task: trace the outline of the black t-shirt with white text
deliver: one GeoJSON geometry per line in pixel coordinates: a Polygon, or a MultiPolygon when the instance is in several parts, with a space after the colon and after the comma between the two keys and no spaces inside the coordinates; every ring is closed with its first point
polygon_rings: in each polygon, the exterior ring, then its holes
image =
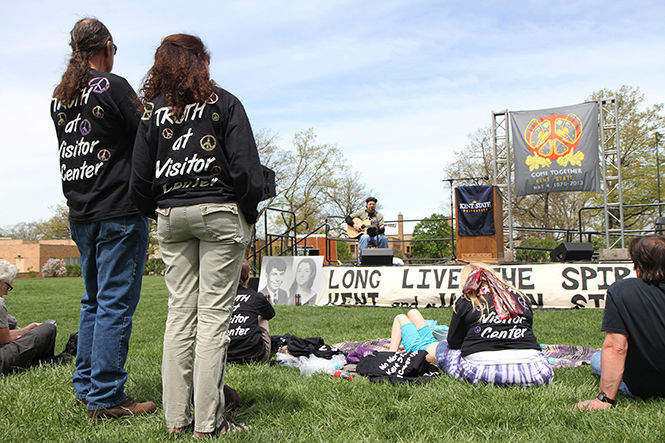
{"type": "Polygon", "coordinates": [[[257,207],[263,192],[263,174],[251,127],[243,106],[235,96],[220,88],[215,88],[215,92],[205,103],[192,103],[185,106],[183,114],[176,120],[163,95],[145,104],[134,147],[133,168],[131,181],[132,197],[139,208],[145,215],[154,217],[155,207],[164,208],[210,203],[237,203],[249,224],[255,223],[258,214],[257,207]]]}
{"type": "Polygon", "coordinates": [[[272,319],[275,315],[274,308],[263,294],[257,292],[250,288],[239,287],[235,298],[228,333],[230,340],[227,359],[230,361],[238,361],[260,359],[264,356],[265,348],[261,338],[262,332],[258,324],[258,317],[259,315],[266,320],[272,319]]]}
{"type": "Polygon", "coordinates": [[[631,393],[639,397],[665,397],[665,283],[649,284],[638,278],[628,278],[614,282],[608,289],[602,323],[601,330],[607,332],[627,335],[628,346],[624,370],[623,379],[631,393]]]}
{"type": "Polygon", "coordinates": [[[511,319],[502,320],[498,318],[493,303],[488,294],[489,302],[489,310],[479,310],[474,308],[471,302],[465,298],[458,299],[451,320],[447,340],[451,349],[461,349],[463,357],[477,352],[513,349],[541,349],[532,330],[533,313],[525,296],[518,295],[518,300],[522,306],[523,313],[511,319]]]}
{"type": "Polygon", "coordinates": [[[71,104],[62,104],[53,97],[50,108],[58,139],[58,152],[62,185],[70,213],[70,219],[75,222],[87,223],[140,213],[129,197],[129,182],[134,141],[139,121],[138,104],[135,92],[125,79],[116,75],[91,69],[88,84],[71,104]]]}

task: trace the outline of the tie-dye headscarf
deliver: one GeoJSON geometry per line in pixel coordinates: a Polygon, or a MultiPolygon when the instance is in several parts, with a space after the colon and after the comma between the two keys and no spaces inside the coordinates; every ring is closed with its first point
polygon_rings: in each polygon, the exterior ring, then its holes
{"type": "Polygon", "coordinates": [[[493,273],[480,268],[475,270],[468,278],[463,289],[463,294],[467,296],[479,294],[483,282],[485,282],[493,301],[498,319],[503,320],[516,317],[524,312],[522,308],[521,303],[517,300],[516,295],[510,288],[493,273]]]}

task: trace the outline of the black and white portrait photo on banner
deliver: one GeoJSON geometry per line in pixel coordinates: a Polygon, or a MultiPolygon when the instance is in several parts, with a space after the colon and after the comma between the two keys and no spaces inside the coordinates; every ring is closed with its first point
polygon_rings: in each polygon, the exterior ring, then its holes
{"type": "Polygon", "coordinates": [[[264,257],[262,263],[259,284],[259,292],[263,293],[274,305],[316,305],[319,296],[327,296],[327,291],[325,279],[322,273],[323,257],[318,255],[311,257],[264,257]]]}

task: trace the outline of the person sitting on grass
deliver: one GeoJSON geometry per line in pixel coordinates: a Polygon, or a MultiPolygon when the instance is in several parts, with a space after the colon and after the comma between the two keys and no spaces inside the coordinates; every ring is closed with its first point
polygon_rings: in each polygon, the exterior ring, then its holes
{"type": "Polygon", "coordinates": [[[518,385],[526,387],[551,383],[554,374],[532,330],[533,314],[527,297],[515,288],[505,282],[489,267],[481,263],[471,263],[461,270],[460,280],[464,284],[461,296],[455,304],[448,333],[447,341],[440,341],[436,349],[436,362],[439,367],[457,379],[465,380],[473,384],[482,383],[491,383],[499,385],[518,385]]]}
{"type": "Polygon", "coordinates": [[[655,397],[665,398],[665,237],[653,235],[631,239],[628,250],[635,269],[636,278],[628,278],[614,282],[607,291],[601,328],[606,334],[601,350],[591,357],[591,368],[600,378],[599,393],[596,398],[577,403],[576,408],[583,410],[607,409],[616,403],[616,396],[619,391],[630,397],[646,398],[655,397]]]}
{"type": "Polygon", "coordinates": [[[408,316],[398,315],[394,320],[390,349],[396,352],[401,341],[406,351],[427,350],[427,360],[454,377],[474,384],[485,383],[504,385],[536,386],[550,383],[553,378],[553,370],[543,354],[532,330],[533,314],[527,298],[516,289],[502,281],[492,269],[481,263],[472,263],[462,269],[463,294],[456,302],[446,340],[436,342],[429,326],[417,310],[410,311],[408,316]]]}
{"type": "Polygon", "coordinates": [[[248,287],[250,276],[250,267],[247,260],[243,260],[239,284],[233,307],[228,333],[230,341],[227,359],[230,362],[261,362],[266,361],[270,358],[271,350],[271,341],[268,321],[275,316],[275,310],[264,294],[258,292],[248,287]]]}
{"type": "Polygon", "coordinates": [[[13,264],[5,260],[0,260],[0,373],[4,375],[12,372],[18,369],[30,367],[40,363],[64,363],[72,360],[72,355],[62,353],[54,357],[54,349],[57,329],[54,321],[42,323],[34,323],[22,328],[17,327],[15,318],[10,315],[5,304],[4,298],[13,288],[13,283],[19,269],[13,264]]]}

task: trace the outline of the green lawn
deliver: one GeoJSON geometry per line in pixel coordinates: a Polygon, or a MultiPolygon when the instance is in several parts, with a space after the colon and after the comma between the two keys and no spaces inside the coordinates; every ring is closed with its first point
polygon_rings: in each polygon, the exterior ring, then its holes
{"type": "MultiPolygon", "coordinates": [[[[360,376],[351,381],[319,375],[309,378],[300,375],[297,369],[264,365],[230,365],[225,382],[238,390],[244,399],[256,398],[255,405],[238,413],[238,419],[251,426],[248,433],[219,438],[237,441],[403,441],[660,441],[665,436],[664,401],[641,402],[620,397],[618,406],[608,411],[585,413],[572,410],[575,402],[595,396],[598,384],[589,367],[556,370],[553,384],[547,387],[526,389],[467,385],[444,375],[429,383],[406,385],[375,384],[360,376]]],[[[56,367],[46,366],[0,378],[0,442],[32,441],[125,442],[175,440],[167,436],[162,411],[152,417],[93,423],[75,403],[70,381],[74,365],[56,367]]],[[[161,352],[167,295],[162,277],[145,277],[141,302],[135,315],[127,369],[129,373],[127,392],[138,401],[153,400],[161,407],[161,352]]],[[[388,337],[393,316],[405,309],[321,307],[276,307],[277,315],[271,323],[271,334],[290,333],[299,336],[322,336],[327,343],[388,337]]],[[[57,352],[63,348],[69,334],[77,329],[80,294],[83,290],[81,278],[19,279],[6,301],[10,312],[18,318],[20,325],[52,318],[58,321],[57,352]]],[[[598,347],[604,335],[599,332],[602,310],[560,311],[536,311],[535,332],[542,343],[572,344],[598,347]]],[[[451,309],[426,310],[426,316],[447,324],[452,313],[451,309]]],[[[176,440],[190,440],[187,435],[176,440]]]]}

